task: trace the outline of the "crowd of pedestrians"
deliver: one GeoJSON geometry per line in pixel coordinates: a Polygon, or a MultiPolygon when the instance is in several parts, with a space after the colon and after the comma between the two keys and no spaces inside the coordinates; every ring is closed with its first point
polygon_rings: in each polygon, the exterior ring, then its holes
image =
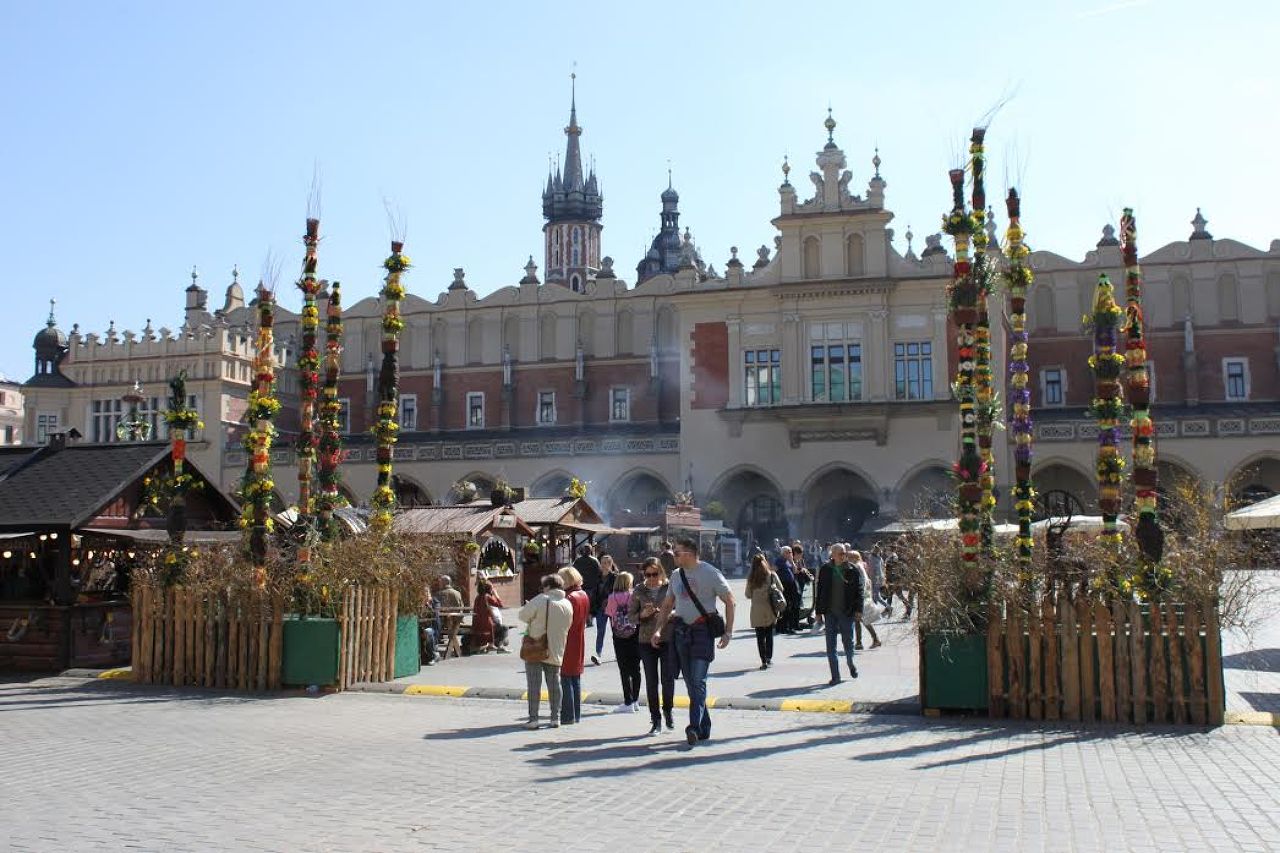
{"type": "MultiPolygon", "coordinates": [[[[528,692],[528,729],[539,729],[542,683],[547,683],[550,727],[581,722],[582,676],[588,661],[599,666],[607,638],[611,640],[623,698],[614,713],[638,713],[643,694],[650,718],[649,735],[676,728],[673,713],[675,680],[683,678],[690,708],[684,734],[690,747],[711,737],[712,727],[707,701],[707,677],[718,649],[726,649],[733,634],[736,602],[723,573],[700,558],[696,540],[679,539],[643,561],[636,574],[621,570],[609,555],[595,555],[592,545],[582,545],[573,564],[541,579],[541,591],[518,612],[527,629],[521,657],[525,658],[528,692]]],[[[840,541],[820,551],[796,542],[778,546],[773,557],[756,548],[750,555],[745,595],[762,671],[774,667],[774,635],[800,633],[807,626],[824,634],[831,686],[859,676],[854,653],[863,649],[863,629],[870,636],[872,650],[882,645],[874,624],[891,613],[895,594],[910,616],[914,598],[899,582],[897,560],[891,550],[874,546],[865,555],[840,541]]],[[[496,625],[489,625],[488,643],[500,644],[496,625]]],[[[480,594],[487,610],[496,596],[487,589],[480,594]]]]}

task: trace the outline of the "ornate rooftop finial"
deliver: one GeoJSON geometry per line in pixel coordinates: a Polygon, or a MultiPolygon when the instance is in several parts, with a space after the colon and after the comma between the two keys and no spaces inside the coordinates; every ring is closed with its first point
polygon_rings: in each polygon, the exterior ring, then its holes
{"type": "Polygon", "coordinates": [[[1191,222],[1194,229],[1192,235],[1188,238],[1191,240],[1213,240],[1212,234],[1206,230],[1207,220],[1202,215],[1200,208],[1197,207],[1195,217],[1191,222]]]}
{"type": "Polygon", "coordinates": [[[49,316],[46,322],[47,327],[52,328],[56,326],[55,314],[56,298],[50,298],[49,302],[50,306],[49,316]]]}
{"type": "Polygon", "coordinates": [[[874,178],[878,179],[881,177],[879,169],[882,162],[878,152],[878,144],[874,150],[874,154],[872,161],[874,168],[874,178]]]}
{"type": "Polygon", "coordinates": [[[453,280],[449,286],[448,290],[463,290],[467,289],[467,285],[465,281],[465,275],[464,268],[454,268],[453,273],[453,280]]]}
{"type": "Polygon", "coordinates": [[[147,318],[146,324],[143,331],[143,334],[146,340],[154,340],[155,336],[151,318],[147,318]]]}
{"type": "Polygon", "coordinates": [[[832,115],[832,109],[830,105],[828,107],[828,116],[824,122],[824,126],[828,132],[828,145],[834,145],[833,133],[837,124],[832,115]]]}
{"type": "Polygon", "coordinates": [[[914,235],[910,224],[909,223],[905,235],[907,243],[907,251],[905,256],[910,259],[914,259],[915,255],[912,243],[914,235]]]}
{"type": "Polygon", "coordinates": [[[1116,236],[1115,228],[1109,223],[1103,225],[1102,236],[1096,245],[1099,248],[1115,246],[1119,246],[1120,242],[1116,236]]]}
{"type": "Polygon", "coordinates": [[[536,273],[538,268],[531,255],[530,255],[527,263],[524,268],[525,272],[525,276],[521,279],[520,284],[538,284],[539,280],[536,273]]]}
{"type": "Polygon", "coordinates": [[[238,283],[239,273],[238,264],[233,264],[232,277],[233,275],[233,283],[238,283]]]}
{"type": "Polygon", "coordinates": [[[791,170],[789,163],[788,155],[784,154],[784,162],[782,165],[781,169],[784,176],[784,185],[789,185],[789,173],[791,170]]]}

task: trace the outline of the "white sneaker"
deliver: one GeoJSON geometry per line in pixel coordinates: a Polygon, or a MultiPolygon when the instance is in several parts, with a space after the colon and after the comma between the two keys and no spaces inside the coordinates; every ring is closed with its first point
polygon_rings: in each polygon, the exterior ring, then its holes
{"type": "Polygon", "coordinates": [[[623,703],[625,704],[620,704],[613,709],[612,713],[631,713],[631,705],[623,703]]]}
{"type": "Polygon", "coordinates": [[[635,713],[639,712],[640,708],[638,701],[631,703],[631,713],[635,713]]]}
{"type": "Polygon", "coordinates": [[[530,730],[535,730],[539,729],[540,725],[537,720],[529,720],[524,726],[525,729],[530,730]]]}

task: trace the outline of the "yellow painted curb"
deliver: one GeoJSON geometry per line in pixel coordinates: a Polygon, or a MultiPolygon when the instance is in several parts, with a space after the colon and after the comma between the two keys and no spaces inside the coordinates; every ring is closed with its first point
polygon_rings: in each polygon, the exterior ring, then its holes
{"type": "MultiPolygon", "coordinates": [[[[717,700],[716,697],[707,696],[705,704],[707,709],[711,709],[715,708],[717,700]]],[[[686,699],[686,707],[687,705],[687,696],[686,699]]]]}
{"type": "Polygon", "coordinates": [[[1280,727],[1280,714],[1271,712],[1234,712],[1225,714],[1225,723],[1236,725],[1251,725],[1280,727]]]}
{"type": "Polygon", "coordinates": [[[469,688],[462,686],[428,685],[408,685],[404,691],[404,695],[420,695],[454,697],[463,697],[469,688]]]}
{"type": "Polygon", "coordinates": [[[685,695],[678,695],[673,698],[673,707],[687,709],[689,706],[689,698],[685,695]]]}
{"type": "MultiPolygon", "coordinates": [[[[544,688],[540,693],[540,701],[549,701],[549,692],[544,688]]],[[[527,690],[522,693],[520,699],[523,701],[528,701],[529,695],[527,690]]]]}
{"type": "Polygon", "coordinates": [[[127,680],[132,678],[132,672],[131,668],[117,668],[105,670],[97,675],[97,679],[127,680]]]}
{"type": "Polygon", "coordinates": [[[851,713],[853,703],[849,701],[806,699],[788,699],[781,702],[781,710],[788,711],[830,713],[851,713]]]}

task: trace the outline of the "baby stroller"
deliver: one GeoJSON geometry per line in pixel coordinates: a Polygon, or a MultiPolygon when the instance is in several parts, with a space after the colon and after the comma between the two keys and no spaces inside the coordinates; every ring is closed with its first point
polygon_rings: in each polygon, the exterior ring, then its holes
{"type": "Polygon", "coordinates": [[[799,629],[811,629],[815,623],[814,603],[815,581],[811,580],[800,587],[799,596],[799,607],[794,622],[795,626],[799,629]]]}

